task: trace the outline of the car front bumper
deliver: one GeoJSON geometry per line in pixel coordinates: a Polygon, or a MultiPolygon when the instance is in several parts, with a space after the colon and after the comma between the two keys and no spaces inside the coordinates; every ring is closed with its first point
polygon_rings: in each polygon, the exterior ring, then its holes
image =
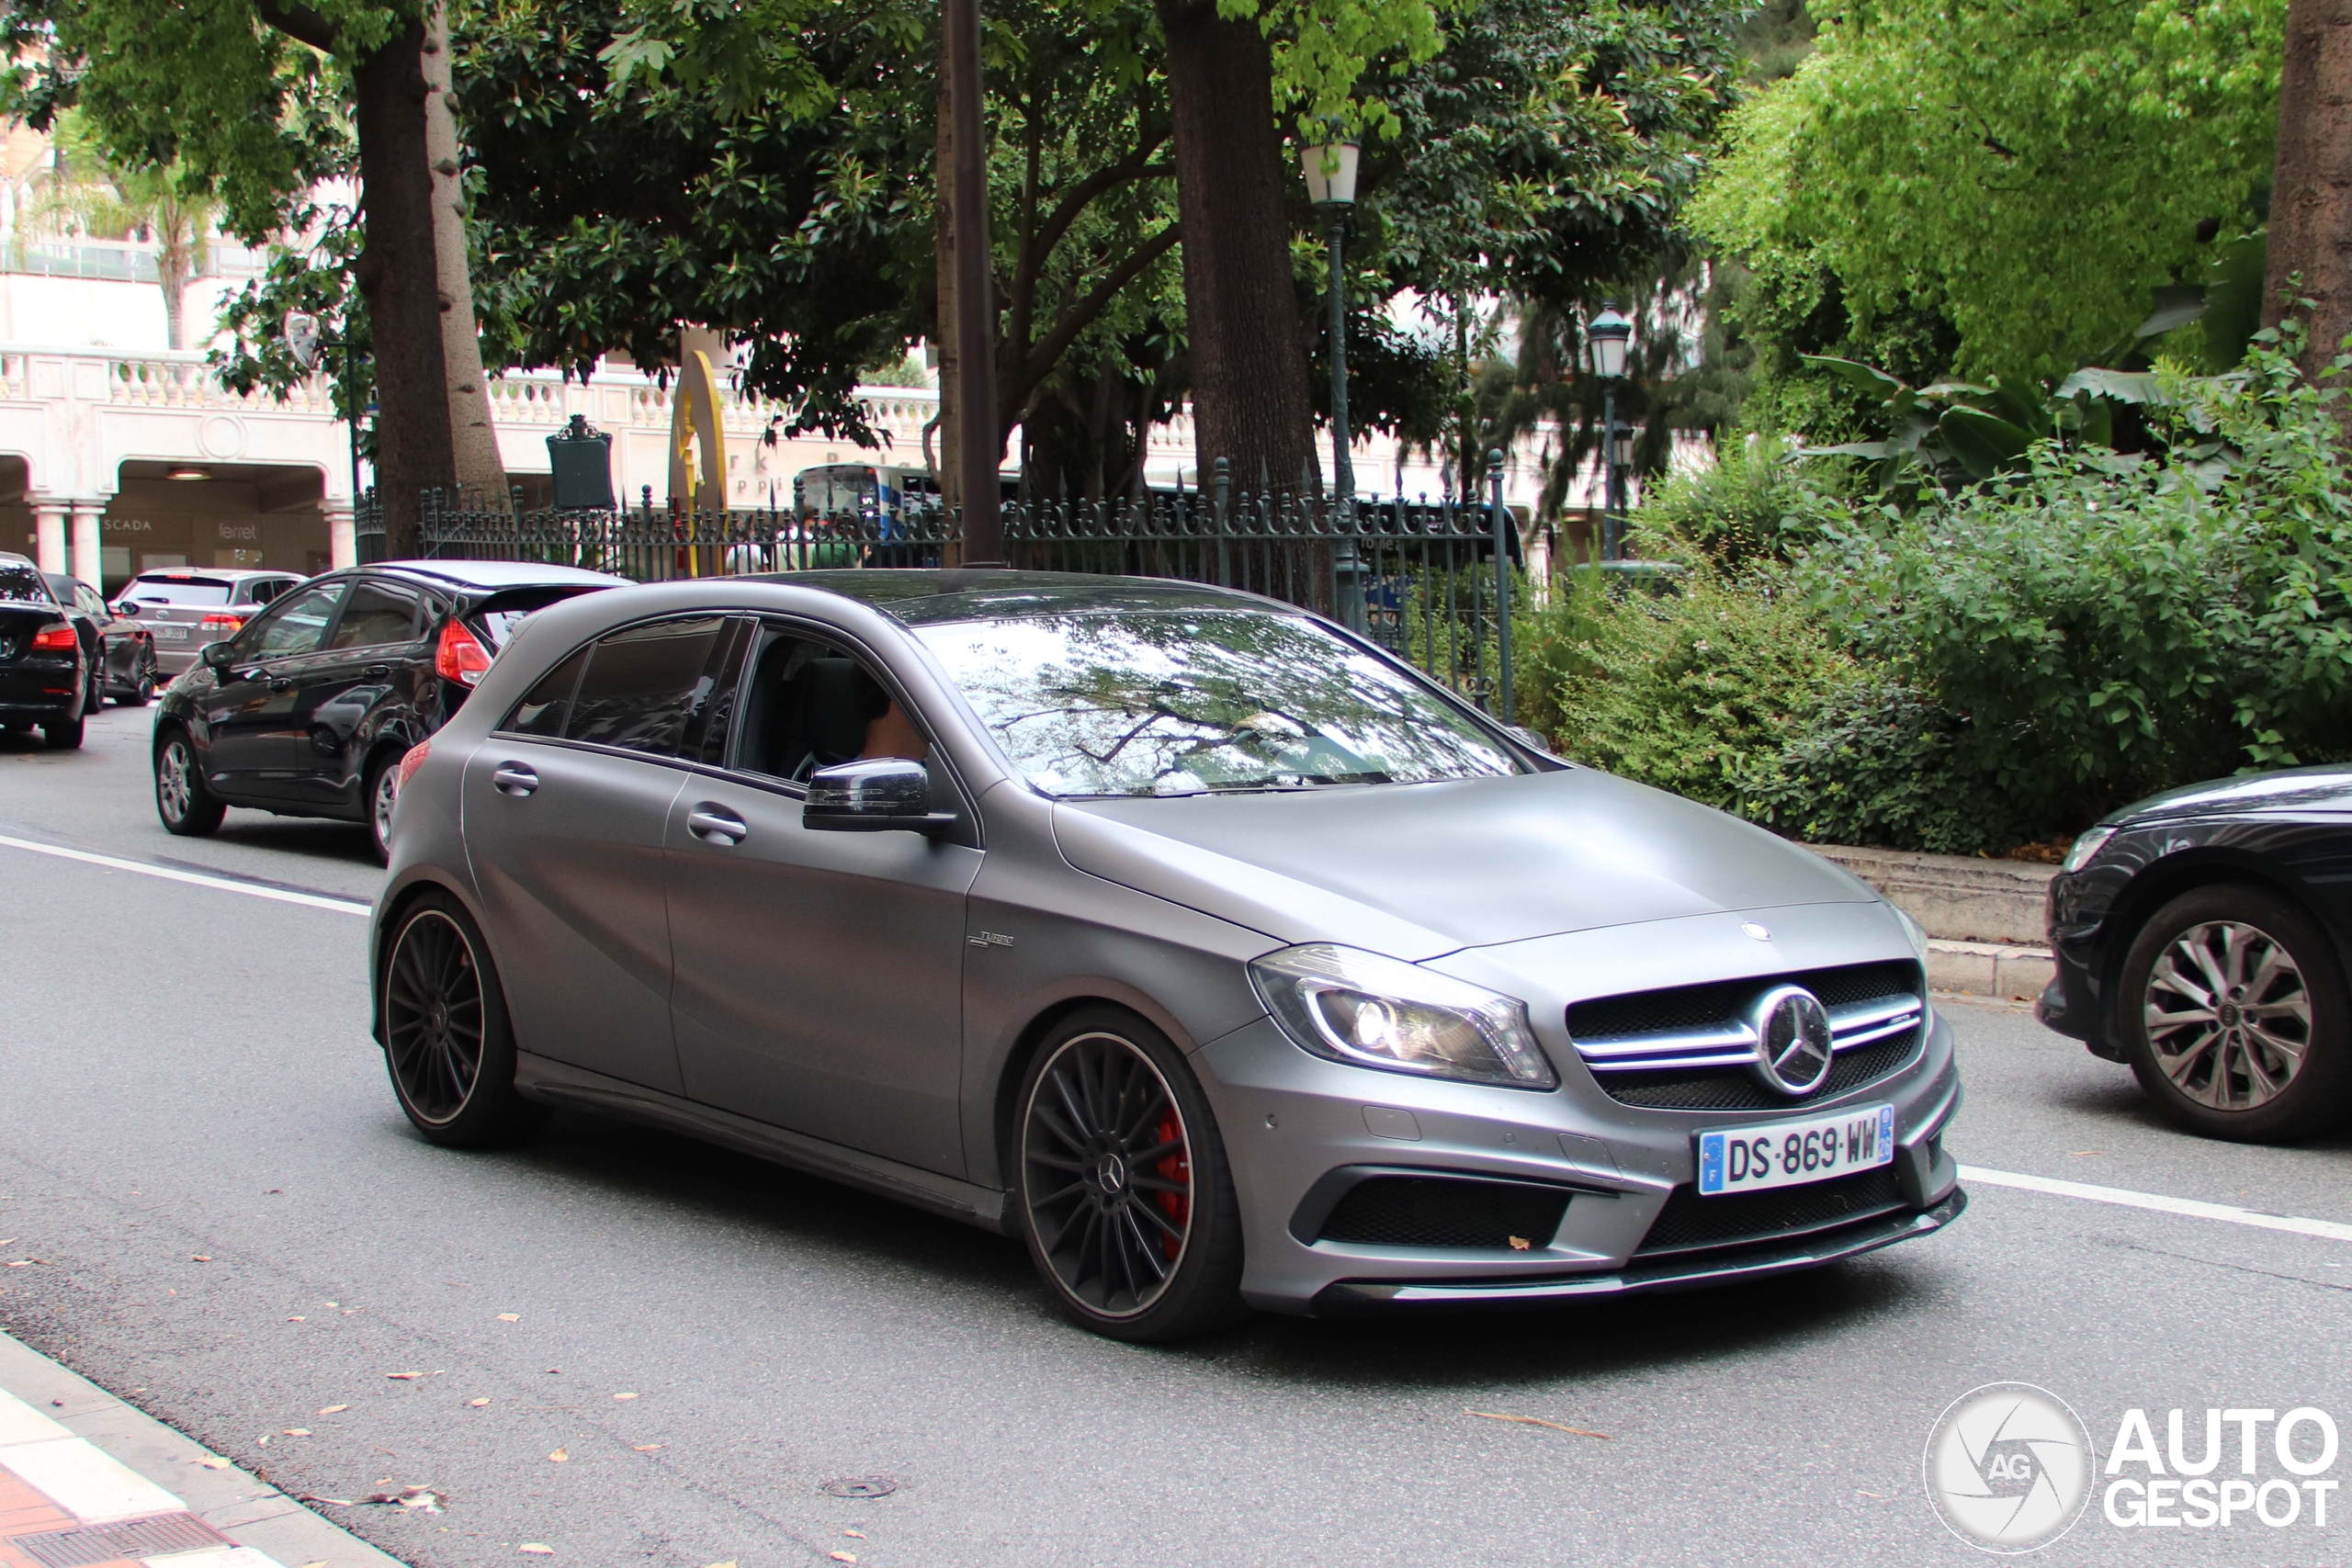
{"type": "Polygon", "coordinates": [[[1962,1210],[1956,1165],[1940,1140],[1962,1100],[1949,1023],[1931,1013],[1920,1047],[1894,1073],[1848,1093],[1771,1111],[1688,1111],[1634,1109],[1606,1097],[1578,1063],[1566,1063],[1562,1088],[1544,1092],[1440,1081],[1355,1067],[1307,1055],[1264,1018],[1204,1047],[1193,1057],[1216,1113],[1240,1197],[1248,1258],[1242,1292],[1256,1307],[1295,1313],[1343,1312],[1379,1304],[1523,1303],[1696,1286],[1807,1268],[1939,1230],[1962,1210]],[[1886,1202],[1712,1246],[1645,1255],[1645,1241],[1672,1203],[1684,1220],[1719,1200],[1693,1196],[1699,1132],[1809,1118],[1880,1102],[1894,1105],[1896,1133],[1891,1181],[1865,1170],[1886,1202]],[[1567,1198],[1555,1230],[1498,1247],[1376,1246],[1326,1238],[1319,1230],[1343,1191],[1363,1179],[1408,1175],[1541,1188],[1567,1198]]]}

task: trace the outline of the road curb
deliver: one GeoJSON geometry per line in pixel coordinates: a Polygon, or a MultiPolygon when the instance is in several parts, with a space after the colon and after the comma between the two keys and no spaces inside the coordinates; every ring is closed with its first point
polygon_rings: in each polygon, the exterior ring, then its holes
{"type": "MultiPolygon", "coordinates": [[[[234,1542],[289,1568],[402,1568],[403,1564],[305,1507],[274,1486],[231,1463],[13,1337],[0,1333],[0,1389],[155,1485],[185,1501],[186,1509],[234,1542]]],[[[224,1568],[237,1554],[222,1553],[224,1568]]]]}
{"type": "Polygon", "coordinates": [[[2054,959],[2047,949],[1930,938],[1928,944],[1928,974],[1930,988],[1965,995],[2030,1001],[2037,998],[2054,976],[2054,959]]]}

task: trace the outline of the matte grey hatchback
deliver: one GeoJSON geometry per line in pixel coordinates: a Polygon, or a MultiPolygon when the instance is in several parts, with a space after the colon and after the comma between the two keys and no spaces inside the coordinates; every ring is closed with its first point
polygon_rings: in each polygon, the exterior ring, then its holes
{"type": "Polygon", "coordinates": [[[1527,1303],[1757,1277],[1827,1262],[1940,1228],[1966,1203],[1940,1137],[1961,1100],[1948,1028],[1928,1007],[1918,928],[1841,870],[1724,815],[1543,753],[1379,649],[1298,609],[1185,582],[1003,572],[837,570],[621,589],[547,607],[521,627],[458,715],[403,761],[390,882],[373,926],[376,1032],[406,1115],[432,1141],[479,1145],[520,1136],[551,1106],[575,1106],[680,1130],[1022,1237],[1060,1310],[1102,1334],[1149,1340],[1204,1330],[1245,1309],[1328,1313],[1392,1303],[1527,1303]]]}

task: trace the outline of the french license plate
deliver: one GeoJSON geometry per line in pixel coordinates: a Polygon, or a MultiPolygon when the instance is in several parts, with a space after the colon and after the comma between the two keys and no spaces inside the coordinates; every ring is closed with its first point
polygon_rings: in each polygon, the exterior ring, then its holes
{"type": "Polygon", "coordinates": [[[1879,1104],[1812,1119],[1710,1131],[1700,1134],[1698,1190],[1702,1195],[1721,1195],[1809,1183],[1890,1163],[1894,1153],[1894,1107],[1879,1104]]]}
{"type": "Polygon", "coordinates": [[[188,629],[184,626],[159,623],[153,625],[151,629],[158,641],[186,641],[188,635],[188,629]]]}

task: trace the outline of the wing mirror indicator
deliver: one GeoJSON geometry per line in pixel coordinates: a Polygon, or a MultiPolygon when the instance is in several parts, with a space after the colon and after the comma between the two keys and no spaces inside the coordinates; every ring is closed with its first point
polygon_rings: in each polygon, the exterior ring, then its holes
{"type": "Polygon", "coordinates": [[[813,829],[853,831],[910,830],[927,833],[943,830],[957,822],[956,813],[930,810],[931,781],[927,768],[919,761],[901,759],[867,759],[818,770],[809,779],[803,817],[804,827],[813,829]]]}
{"type": "Polygon", "coordinates": [[[232,643],[223,640],[207,644],[202,649],[199,657],[206,667],[219,673],[227,673],[235,663],[235,652],[232,643]]]}

